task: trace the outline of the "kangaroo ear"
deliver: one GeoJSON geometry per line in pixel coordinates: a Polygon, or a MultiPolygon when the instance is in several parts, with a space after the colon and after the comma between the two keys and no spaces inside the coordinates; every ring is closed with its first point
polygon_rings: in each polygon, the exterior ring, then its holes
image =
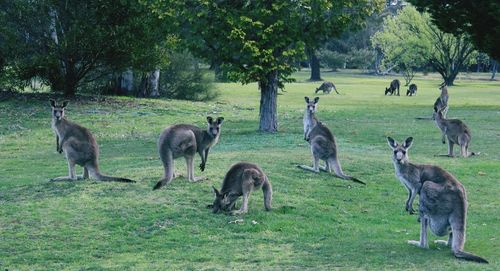
{"type": "Polygon", "coordinates": [[[411,146],[413,141],[413,137],[408,137],[403,144],[403,146],[405,149],[409,149],[411,146]]]}
{"type": "Polygon", "coordinates": [[[65,108],[68,104],[70,102],[66,101],[63,101],[62,106],[62,108],[65,108]]]}
{"type": "Polygon", "coordinates": [[[314,100],[315,105],[317,102],[318,104],[319,98],[319,97],[315,97],[314,100]]]}
{"type": "Polygon", "coordinates": [[[213,191],[216,196],[220,196],[220,192],[213,186],[212,187],[213,191]]]}
{"type": "Polygon", "coordinates": [[[397,143],[393,138],[389,137],[387,137],[387,141],[390,147],[394,149],[397,147],[397,143]]]}
{"type": "Polygon", "coordinates": [[[216,123],[219,125],[223,123],[224,119],[223,117],[219,117],[216,119],[216,123]]]}
{"type": "Polygon", "coordinates": [[[306,103],[309,103],[310,101],[309,97],[305,96],[304,98],[306,103]]]}
{"type": "Polygon", "coordinates": [[[53,99],[49,99],[50,104],[53,108],[54,107],[56,106],[56,101],[53,99]]]}
{"type": "Polygon", "coordinates": [[[212,124],[213,122],[213,118],[210,116],[208,116],[207,119],[208,124],[212,124]]]}

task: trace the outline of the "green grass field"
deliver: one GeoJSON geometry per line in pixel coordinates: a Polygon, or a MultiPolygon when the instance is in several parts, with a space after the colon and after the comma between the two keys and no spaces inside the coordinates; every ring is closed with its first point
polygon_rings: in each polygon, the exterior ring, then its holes
{"type": "MultiPolygon", "coordinates": [[[[69,103],[67,118],[89,128],[96,137],[101,149],[100,165],[103,173],[138,180],[136,184],[110,183],[87,181],[48,183],[50,178],[67,175],[67,162],[55,149],[55,138],[50,126],[50,108],[45,94],[16,96],[0,103],[0,270],[333,270],[337,269],[382,270],[500,270],[500,219],[500,83],[462,78],[450,90],[450,117],[463,119],[473,131],[471,150],[481,152],[480,156],[469,158],[448,158],[435,156],[447,152],[447,146],[440,143],[440,132],[432,121],[414,119],[430,116],[440,80],[436,75],[416,77],[419,93],[414,97],[399,96],[383,96],[383,90],[393,78],[368,76],[356,73],[323,73],[323,78],[334,81],[342,95],[320,95],[318,116],[336,134],[340,160],[345,172],[367,182],[364,186],[339,179],[325,173],[315,174],[299,170],[295,164],[311,164],[310,150],[303,140],[302,122],[305,96],[312,96],[317,83],[307,82],[307,71],[296,73],[297,82],[286,86],[285,92],[278,97],[280,133],[262,134],[257,132],[259,96],[256,84],[244,85],[233,83],[216,84],[221,94],[217,100],[205,103],[184,101],[106,97],[98,100],[81,97],[69,103]],[[404,212],[406,190],[395,177],[386,136],[391,136],[399,141],[411,135],[415,140],[409,154],[411,162],[436,164],[448,170],[463,183],[468,192],[469,210],[465,250],[489,259],[490,265],[484,265],[456,260],[449,249],[433,244],[437,236],[430,235],[430,249],[426,250],[407,245],[406,240],[419,238],[417,216],[404,212]],[[204,127],[206,115],[225,116],[220,143],[211,150],[205,173],[196,170],[196,175],[209,177],[205,182],[189,183],[182,177],[174,180],[169,186],[153,192],[152,188],[164,172],[157,153],[156,140],[166,126],[177,123],[190,123],[204,127]],[[248,214],[240,217],[213,214],[205,206],[213,201],[212,185],[219,188],[226,172],[232,164],[243,160],[258,163],[269,177],[274,189],[273,211],[265,212],[261,190],[251,195],[248,214]],[[229,223],[241,217],[242,223],[229,223]]],[[[185,159],[178,159],[175,166],[177,173],[185,174],[185,159]]]]}

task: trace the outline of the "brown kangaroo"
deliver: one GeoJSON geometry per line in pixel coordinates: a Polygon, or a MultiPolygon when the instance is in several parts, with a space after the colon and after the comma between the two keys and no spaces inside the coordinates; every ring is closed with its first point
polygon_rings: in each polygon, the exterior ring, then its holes
{"type": "Polygon", "coordinates": [[[431,165],[421,165],[410,163],[408,156],[408,150],[411,146],[413,141],[412,137],[407,138],[401,145],[389,136],[387,139],[389,145],[393,151],[392,159],[395,169],[396,176],[407,189],[409,194],[406,203],[406,210],[411,214],[415,213],[412,206],[415,197],[419,193],[419,220],[421,224],[420,235],[420,241],[409,240],[408,243],[423,248],[428,248],[427,228],[430,226],[431,231],[438,236],[450,235],[448,241],[440,240],[434,242],[444,244],[451,247],[456,258],[483,263],[488,263],[488,261],[480,257],[464,251],[465,236],[466,232],[467,198],[465,188],[453,175],[439,167],[431,165]]]}
{"type": "Polygon", "coordinates": [[[262,188],[264,196],[264,204],[266,211],[271,211],[272,195],[272,186],[267,176],[258,165],[246,162],[239,162],[231,167],[227,173],[223,181],[221,190],[220,191],[213,187],[213,190],[215,194],[215,199],[213,204],[206,207],[212,208],[213,213],[217,213],[221,211],[227,212],[231,212],[232,215],[239,214],[245,214],[248,210],[248,203],[251,192],[256,190],[262,188]],[[233,210],[236,200],[243,195],[243,202],[241,208],[238,210],[233,210]]]}
{"type": "Polygon", "coordinates": [[[153,190],[159,189],[163,186],[168,185],[172,180],[174,176],[174,159],[181,157],[185,158],[187,166],[187,177],[189,181],[194,182],[202,180],[204,178],[194,178],[194,156],[197,152],[202,160],[199,168],[204,172],[210,148],[217,144],[220,136],[220,127],[225,118],[219,117],[214,121],[210,115],[207,119],[208,126],[206,130],[200,128],[192,125],[184,124],[173,125],[165,129],[161,134],[158,143],[159,152],[164,168],[164,176],[155,186],[153,190]]]}
{"type": "Polygon", "coordinates": [[[446,119],[443,115],[443,109],[438,110],[440,111],[434,112],[433,117],[437,126],[442,132],[442,143],[445,144],[445,136],[448,140],[448,156],[453,158],[453,148],[454,144],[458,144],[461,148],[461,155],[464,157],[468,157],[472,155],[476,155],[476,153],[467,151],[472,138],[471,132],[465,123],[460,120],[456,119],[446,119]]]}
{"type": "Polygon", "coordinates": [[[315,93],[316,95],[320,90],[323,91],[323,94],[330,94],[332,91],[333,90],[338,94],[340,94],[337,90],[335,86],[332,82],[326,81],[319,86],[321,87],[316,88],[315,93]]]}
{"type": "Polygon", "coordinates": [[[50,99],[50,103],[52,108],[52,128],[56,135],[56,150],[60,153],[64,153],[68,163],[69,176],[58,177],[50,180],[53,181],[64,181],[82,179],[88,179],[89,175],[93,178],[100,181],[135,182],[130,179],[106,176],[100,173],[98,162],[99,154],[99,148],[94,137],[89,130],[77,124],[70,121],[65,118],[65,109],[68,103],[66,100],[59,106],[54,99],[50,99]],[[84,170],[82,176],[77,176],[75,170],[75,165],[83,166],[84,170]]]}
{"type": "Polygon", "coordinates": [[[449,107],[448,103],[449,97],[448,90],[446,84],[443,83],[439,88],[439,89],[441,92],[440,96],[437,98],[434,104],[434,112],[443,111],[443,116],[446,118],[449,107]]]}
{"type": "Polygon", "coordinates": [[[305,165],[297,165],[300,168],[318,173],[320,169],[326,171],[330,172],[334,171],[336,176],[343,179],[365,184],[365,183],[354,177],[346,175],[343,172],[337,156],[337,148],[335,138],[329,129],[319,121],[315,115],[317,109],[316,108],[319,98],[315,97],[314,102],[310,102],[309,98],[305,96],[306,106],[306,110],[303,121],[304,127],[304,139],[308,141],[310,145],[313,158],[313,168],[305,165]],[[325,166],[320,168],[319,164],[320,159],[325,161],[325,166]]]}

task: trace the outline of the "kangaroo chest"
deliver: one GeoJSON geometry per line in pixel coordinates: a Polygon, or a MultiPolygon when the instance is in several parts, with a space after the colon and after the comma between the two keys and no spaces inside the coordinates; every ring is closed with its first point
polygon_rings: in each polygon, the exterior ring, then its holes
{"type": "Polygon", "coordinates": [[[410,177],[410,174],[404,170],[400,165],[396,165],[395,163],[395,174],[396,176],[404,186],[411,190],[414,189],[414,185],[415,186],[409,177],[410,177]]]}

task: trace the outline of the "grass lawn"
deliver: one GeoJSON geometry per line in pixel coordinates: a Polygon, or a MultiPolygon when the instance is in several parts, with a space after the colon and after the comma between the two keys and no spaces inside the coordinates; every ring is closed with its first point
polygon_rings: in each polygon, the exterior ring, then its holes
{"type": "MultiPolygon", "coordinates": [[[[312,96],[317,83],[307,81],[307,71],[296,73],[297,82],[286,86],[285,92],[278,99],[280,132],[275,134],[257,133],[259,96],[256,84],[216,83],[221,94],[218,99],[207,103],[186,101],[108,97],[99,100],[82,98],[69,102],[67,118],[89,128],[96,137],[101,149],[100,165],[103,173],[138,180],[136,184],[106,183],[87,181],[48,183],[49,178],[67,175],[67,161],[56,151],[54,135],[51,129],[48,96],[43,94],[12,97],[0,103],[0,270],[330,270],[334,269],[409,270],[500,270],[500,239],[500,83],[460,77],[450,89],[450,109],[447,116],[464,120],[473,132],[471,150],[482,154],[469,159],[437,157],[448,150],[440,141],[440,132],[433,122],[414,117],[430,117],[440,81],[436,75],[418,76],[414,81],[418,86],[417,97],[405,97],[406,88],[402,88],[400,97],[382,95],[392,78],[368,76],[356,73],[323,73],[324,79],[333,81],[341,94],[320,95],[318,117],[336,134],[339,150],[339,158],[345,172],[366,182],[364,186],[339,179],[325,173],[315,174],[299,170],[295,164],[311,164],[310,150],[303,140],[302,122],[305,96],[312,96]],[[430,249],[424,250],[406,244],[406,240],[419,238],[418,218],[405,213],[406,190],[395,177],[386,135],[400,141],[411,135],[415,140],[409,155],[412,162],[439,165],[454,174],[467,189],[469,204],[465,250],[489,259],[490,265],[484,265],[456,260],[449,249],[433,244],[437,236],[430,235],[430,249]],[[151,189],[164,172],[156,150],[157,137],[166,126],[176,123],[190,123],[204,127],[206,115],[225,116],[220,142],[211,151],[204,174],[196,167],[196,175],[209,177],[205,182],[190,183],[181,177],[156,192],[151,189]],[[213,201],[212,185],[219,188],[226,172],[232,164],[244,160],[258,163],[269,176],[274,192],[272,212],[265,212],[261,190],[250,197],[249,213],[240,217],[213,214],[205,206],[213,201]],[[229,223],[241,217],[242,223],[229,223]]],[[[184,158],[175,163],[176,172],[186,175],[184,158]]]]}

